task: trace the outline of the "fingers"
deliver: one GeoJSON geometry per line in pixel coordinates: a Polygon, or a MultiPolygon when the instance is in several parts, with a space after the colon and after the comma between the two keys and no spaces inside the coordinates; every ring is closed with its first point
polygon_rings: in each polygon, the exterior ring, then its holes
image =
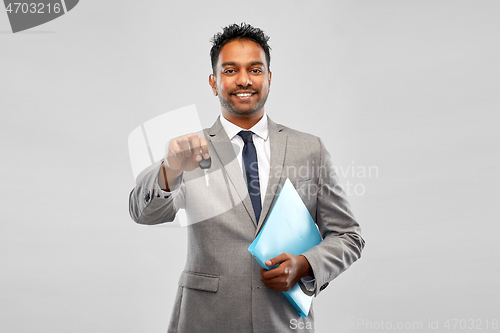
{"type": "Polygon", "coordinates": [[[200,137],[200,143],[201,147],[202,155],[204,159],[208,159],[210,157],[208,145],[206,138],[202,137],[200,137]]]}
{"type": "Polygon", "coordinates": [[[285,261],[291,259],[289,254],[287,253],[283,253],[278,256],[269,260],[268,260],[264,263],[269,267],[271,267],[280,264],[285,261]]]}
{"type": "Polygon", "coordinates": [[[288,274],[290,265],[293,264],[293,255],[287,253],[283,253],[276,257],[266,261],[265,263],[268,267],[272,267],[276,265],[280,265],[272,269],[268,270],[261,269],[262,276],[268,279],[275,278],[273,277],[281,276],[285,273],[288,274]]]}
{"type": "Polygon", "coordinates": [[[268,287],[274,290],[279,291],[287,291],[292,288],[295,284],[289,267],[283,268],[282,269],[281,264],[279,267],[268,271],[261,269],[261,275],[262,273],[261,281],[268,287]]]}
{"type": "Polygon", "coordinates": [[[269,270],[261,269],[261,281],[268,287],[277,291],[288,291],[295,285],[300,277],[298,274],[297,260],[294,255],[287,253],[282,253],[280,255],[265,262],[266,266],[273,266],[279,263],[279,266],[269,270]]]}
{"type": "Polygon", "coordinates": [[[267,271],[261,268],[261,274],[263,279],[266,280],[271,280],[282,275],[281,268],[280,270],[278,266],[277,268],[269,270],[267,270],[267,271]]]}
{"type": "Polygon", "coordinates": [[[289,263],[285,263],[273,269],[267,270],[265,270],[261,268],[261,273],[263,278],[266,279],[272,279],[274,278],[281,277],[284,275],[289,275],[290,271],[289,263]]]}
{"type": "Polygon", "coordinates": [[[184,156],[184,157],[188,157],[191,156],[191,149],[189,141],[189,138],[185,136],[178,138],[175,140],[177,144],[176,156],[180,154],[184,156]]]}
{"type": "Polygon", "coordinates": [[[206,159],[210,157],[208,145],[207,141],[204,137],[200,136],[196,133],[191,133],[171,140],[166,155],[169,167],[175,170],[181,169],[185,171],[190,171],[197,167],[197,163],[201,161],[202,157],[206,159]]]}

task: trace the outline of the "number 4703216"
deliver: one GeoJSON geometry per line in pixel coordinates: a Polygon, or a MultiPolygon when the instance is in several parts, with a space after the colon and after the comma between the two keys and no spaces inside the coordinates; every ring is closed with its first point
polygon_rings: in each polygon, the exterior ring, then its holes
{"type": "Polygon", "coordinates": [[[456,330],[454,329],[468,330],[497,329],[499,328],[499,323],[497,319],[490,320],[474,319],[449,319],[444,322],[443,328],[448,329],[456,330]]]}
{"type": "Polygon", "coordinates": [[[30,13],[33,14],[40,13],[38,14],[47,13],[60,13],[62,9],[60,3],[49,4],[41,3],[30,3],[25,2],[21,3],[9,3],[7,7],[6,6],[6,10],[9,14],[12,13],[21,13],[26,14],[30,13]]]}

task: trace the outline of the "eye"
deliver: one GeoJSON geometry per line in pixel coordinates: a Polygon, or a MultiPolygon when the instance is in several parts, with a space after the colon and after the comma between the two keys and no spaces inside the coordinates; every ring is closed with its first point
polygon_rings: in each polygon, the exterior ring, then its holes
{"type": "Polygon", "coordinates": [[[262,72],[262,70],[260,69],[255,69],[251,70],[251,72],[257,74],[261,74],[262,72]]]}
{"type": "Polygon", "coordinates": [[[225,74],[232,74],[236,72],[232,69],[227,69],[222,72],[225,74]]]}

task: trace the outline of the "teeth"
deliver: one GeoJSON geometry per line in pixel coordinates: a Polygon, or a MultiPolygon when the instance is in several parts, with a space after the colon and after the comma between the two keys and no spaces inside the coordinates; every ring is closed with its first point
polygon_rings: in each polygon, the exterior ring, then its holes
{"type": "Polygon", "coordinates": [[[247,97],[253,95],[250,93],[240,93],[235,95],[239,96],[237,97],[247,97]]]}

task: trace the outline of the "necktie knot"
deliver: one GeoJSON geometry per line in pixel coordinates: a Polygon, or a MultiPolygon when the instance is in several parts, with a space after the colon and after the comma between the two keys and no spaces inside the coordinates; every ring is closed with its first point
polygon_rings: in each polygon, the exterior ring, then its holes
{"type": "Polygon", "coordinates": [[[248,142],[253,142],[252,138],[253,132],[251,131],[240,131],[238,134],[243,140],[246,145],[247,143],[248,142]]]}

